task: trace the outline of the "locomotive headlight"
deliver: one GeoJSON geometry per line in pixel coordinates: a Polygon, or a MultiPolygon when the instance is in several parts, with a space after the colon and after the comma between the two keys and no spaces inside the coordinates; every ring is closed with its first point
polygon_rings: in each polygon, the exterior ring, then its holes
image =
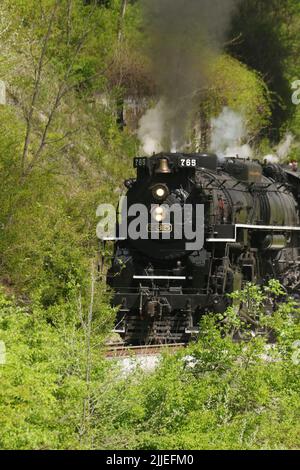
{"type": "Polygon", "coordinates": [[[157,184],[151,188],[154,199],[159,200],[157,201],[162,201],[166,199],[169,196],[170,192],[167,186],[163,184],[157,184]]]}
{"type": "Polygon", "coordinates": [[[159,206],[160,207],[155,207],[152,211],[152,217],[157,223],[161,223],[162,222],[166,219],[167,215],[167,211],[165,207],[159,206]]]}
{"type": "Polygon", "coordinates": [[[165,190],[162,188],[158,188],[155,193],[158,198],[160,198],[164,197],[165,194],[165,190]]]}

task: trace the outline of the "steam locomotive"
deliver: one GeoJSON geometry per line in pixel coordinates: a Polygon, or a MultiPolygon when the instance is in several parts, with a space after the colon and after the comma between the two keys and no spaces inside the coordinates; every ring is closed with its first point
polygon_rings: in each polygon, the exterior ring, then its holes
{"type": "MultiPolygon", "coordinates": [[[[113,305],[119,307],[115,329],[128,344],[187,342],[197,332],[200,318],[208,312],[223,313],[229,304],[228,293],[242,289],[245,282],[262,283],[274,278],[279,279],[290,293],[297,292],[300,281],[299,258],[300,240],[299,207],[300,197],[300,173],[280,165],[236,158],[228,158],[220,161],[216,155],[202,154],[159,154],[149,158],[135,158],[134,163],[137,173],[136,179],[126,180],[128,208],[137,203],[143,204],[147,209],[149,218],[141,229],[149,237],[120,237],[120,226],[123,222],[118,221],[112,262],[107,277],[107,282],[114,292],[113,305]],[[197,207],[202,207],[203,245],[195,250],[184,236],[180,239],[174,236],[177,229],[190,225],[191,233],[195,233],[198,214],[197,207]],[[178,221],[173,213],[168,214],[168,208],[179,207],[183,209],[187,205],[192,208],[186,220],[178,221]]],[[[133,218],[125,214],[128,224],[133,218]]]]}

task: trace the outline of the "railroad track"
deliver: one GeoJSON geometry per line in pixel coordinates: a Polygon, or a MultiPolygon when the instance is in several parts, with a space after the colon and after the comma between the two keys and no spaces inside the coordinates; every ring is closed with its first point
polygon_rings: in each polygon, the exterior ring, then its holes
{"type": "Polygon", "coordinates": [[[121,343],[116,343],[107,345],[105,353],[106,357],[110,358],[140,356],[152,356],[160,354],[166,351],[171,352],[175,352],[187,346],[183,343],[155,345],[131,346],[127,346],[121,343]]]}

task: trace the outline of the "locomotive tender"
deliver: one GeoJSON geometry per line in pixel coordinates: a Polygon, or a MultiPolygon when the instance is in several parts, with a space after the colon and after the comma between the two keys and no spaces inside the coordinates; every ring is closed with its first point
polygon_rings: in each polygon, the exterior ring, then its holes
{"type": "MultiPolygon", "coordinates": [[[[201,316],[208,312],[223,313],[230,302],[226,294],[241,289],[246,282],[263,283],[272,278],[279,279],[290,293],[298,289],[299,273],[300,226],[299,221],[300,175],[279,165],[235,158],[228,158],[221,161],[215,155],[201,154],[168,154],[163,153],[149,158],[136,158],[134,162],[138,178],[126,181],[128,206],[138,203],[145,205],[149,210],[148,239],[116,238],[112,263],[108,273],[108,283],[114,290],[113,305],[119,307],[115,328],[126,342],[131,344],[185,342],[197,331],[201,316]],[[201,250],[187,251],[186,240],[172,237],[176,222],[171,215],[165,224],[165,209],[175,205],[183,207],[188,204],[195,208],[199,205],[204,206],[204,245],[201,250]],[[170,233],[169,239],[163,236],[166,231],[170,233]],[[151,232],[156,232],[156,236],[151,238],[151,232]]],[[[197,223],[195,210],[189,222],[193,227],[197,223]]]]}

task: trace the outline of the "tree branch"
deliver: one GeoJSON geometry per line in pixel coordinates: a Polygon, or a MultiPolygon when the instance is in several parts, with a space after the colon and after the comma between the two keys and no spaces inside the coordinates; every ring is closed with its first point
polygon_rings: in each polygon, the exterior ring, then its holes
{"type": "Polygon", "coordinates": [[[34,112],[40,89],[41,80],[44,62],[49,41],[55,16],[56,12],[59,2],[59,0],[56,1],[53,7],[48,26],[43,42],[43,44],[37,68],[35,72],[35,82],[34,89],[30,106],[28,115],[26,117],[26,131],[24,145],[21,160],[21,173],[23,177],[25,170],[25,166],[28,154],[31,136],[32,127],[32,123],[34,112]]]}

